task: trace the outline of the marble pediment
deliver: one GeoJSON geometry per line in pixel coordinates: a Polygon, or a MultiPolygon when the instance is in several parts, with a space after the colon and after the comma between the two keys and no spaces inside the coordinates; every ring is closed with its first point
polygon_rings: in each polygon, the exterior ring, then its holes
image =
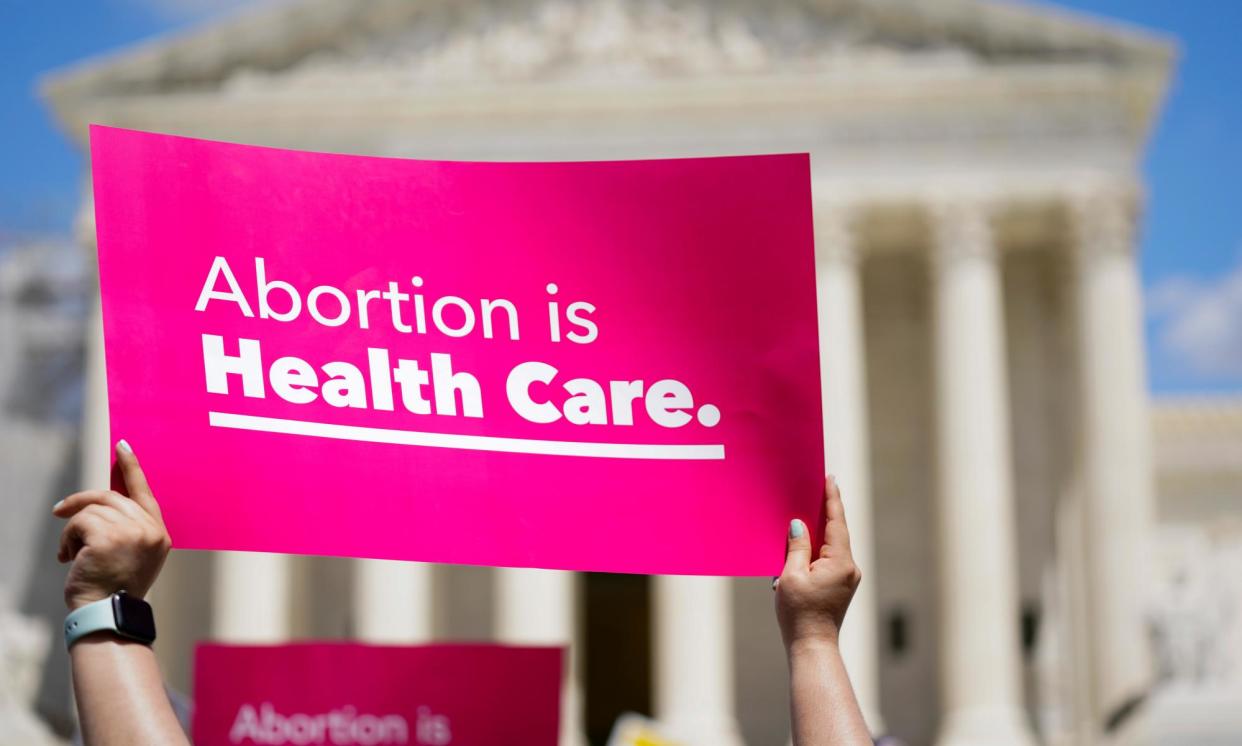
{"type": "Polygon", "coordinates": [[[44,89],[52,100],[95,95],[125,95],[201,89],[296,89],[370,85],[450,88],[461,84],[653,79],[688,77],[872,72],[896,68],[965,67],[991,64],[1089,62],[1112,67],[1167,68],[1173,56],[1172,44],[1141,31],[1066,14],[1047,8],[977,0],[368,0],[346,3],[335,0],[297,0],[250,9],[179,36],[143,45],[109,59],[92,61],[49,77],[44,89]]]}

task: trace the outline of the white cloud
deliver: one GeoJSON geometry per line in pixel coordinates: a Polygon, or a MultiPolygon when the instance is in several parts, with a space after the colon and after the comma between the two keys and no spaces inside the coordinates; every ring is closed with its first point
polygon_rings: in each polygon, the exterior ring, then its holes
{"type": "Polygon", "coordinates": [[[1242,256],[1236,265],[1223,276],[1208,281],[1182,276],[1168,277],[1148,289],[1146,300],[1149,313],[1157,325],[1155,341],[1162,359],[1181,372],[1212,378],[1242,376],[1242,256]]]}

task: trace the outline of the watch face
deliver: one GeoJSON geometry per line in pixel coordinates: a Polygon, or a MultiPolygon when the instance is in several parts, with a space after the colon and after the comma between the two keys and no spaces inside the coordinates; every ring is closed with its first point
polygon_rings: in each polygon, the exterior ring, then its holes
{"type": "Polygon", "coordinates": [[[112,596],[114,616],[117,629],[121,634],[141,641],[148,642],[154,641],[156,635],[153,615],[150,605],[145,602],[122,593],[112,596]]]}

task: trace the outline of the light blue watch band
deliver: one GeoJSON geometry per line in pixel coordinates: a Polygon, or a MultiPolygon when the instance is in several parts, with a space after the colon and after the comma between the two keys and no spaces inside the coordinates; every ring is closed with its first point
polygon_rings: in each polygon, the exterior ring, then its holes
{"type": "Polygon", "coordinates": [[[113,598],[109,597],[85,605],[69,613],[65,620],[64,631],[66,647],[72,646],[78,639],[98,631],[107,631],[118,632],[113,607],[113,598]]]}

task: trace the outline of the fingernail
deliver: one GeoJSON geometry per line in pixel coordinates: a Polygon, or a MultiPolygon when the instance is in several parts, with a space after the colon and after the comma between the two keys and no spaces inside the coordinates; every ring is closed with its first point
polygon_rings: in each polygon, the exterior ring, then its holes
{"type": "Polygon", "coordinates": [[[797,539],[802,537],[805,532],[805,527],[801,520],[797,519],[793,519],[790,524],[789,534],[791,538],[797,539]]]}
{"type": "Polygon", "coordinates": [[[54,513],[57,510],[63,505],[64,501],[63,499],[55,503],[52,509],[54,513]]]}
{"type": "Polygon", "coordinates": [[[128,454],[134,453],[131,447],[125,439],[120,439],[117,443],[118,449],[128,454]]]}
{"type": "Polygon", "coordinates": [[[834,487],[838,486],[836,477],[832,474],[828,474],[827,479],[830,485],[834,487]]]}

